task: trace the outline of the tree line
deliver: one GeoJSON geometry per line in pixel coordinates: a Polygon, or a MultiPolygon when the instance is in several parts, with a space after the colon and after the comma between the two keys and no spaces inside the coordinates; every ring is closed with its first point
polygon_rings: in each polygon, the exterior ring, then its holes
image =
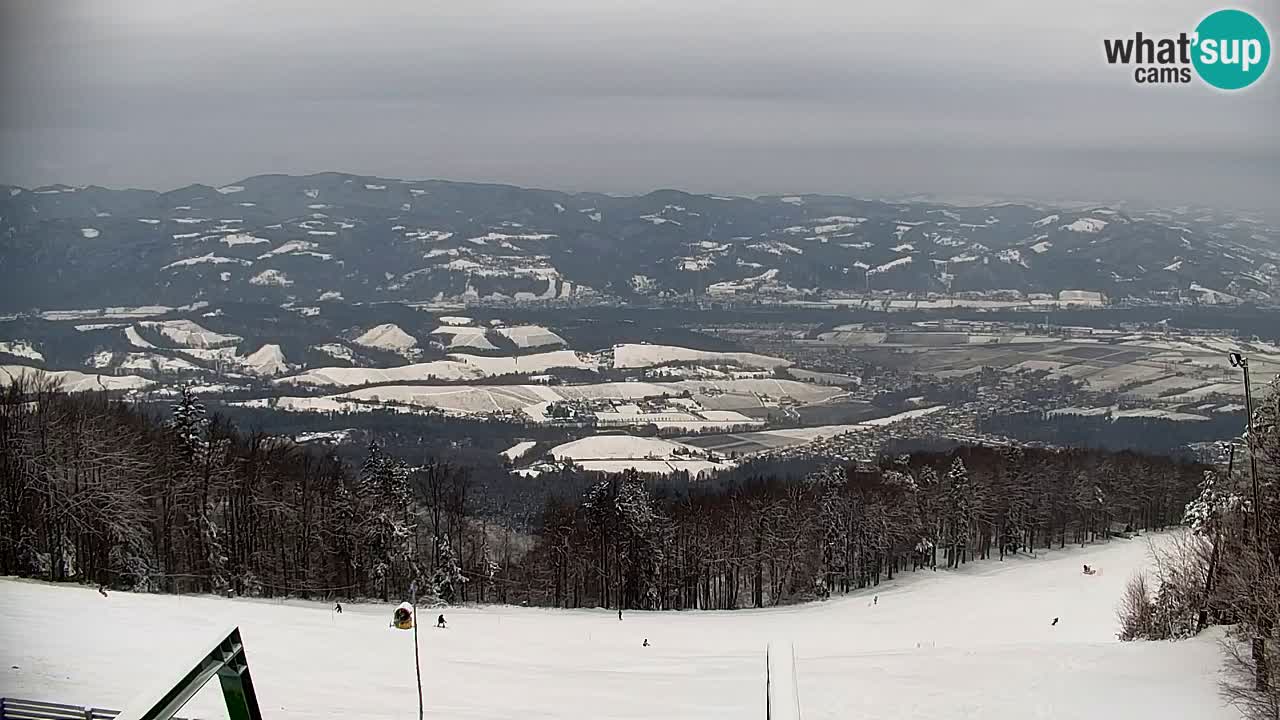
{"type": "Polygon", "coordinates": [[[1202,476],[1202,466],[1132,453],[970,447],[885,458],[876,465],[844,467],[770,461],[747,463],[709,478],[602,475],[569,468],[539,479],[478,480],[467,465],[434,455],[408,462],[374,442],[358,463],[261,432],[243,432],[184,389],[166,416],[95,393],[66,394],[47,382],[24,380],[6,387],[0,407],[0,573],[93,583],[145,591],[284,596],[401,599],[412,581],[439,602],[516,602],[548,606],[664,609],[757,607],[819,598],[876,584],[895,575],[1110,538],[1112,533],[1177,525],[1202,476]]]}
{"type": "Polygon", "coordinates": [[[898,573],[950,567],[1048,548],[1110,539],[1115,534],[1177,525],[1200,476],[1201,467],[1161,457],[1087,450],[1059,451],[970,447],[947,453],[914,453],[866,467],[821,466],[797,482],[759,473],[716,483],[674,486],[633,472],[598,479],[580,498],[552,498],[521,568],[529,602],[564,607],[594,606],[657,609],[758,607],[814,599],[876,585],[898,573]]]}

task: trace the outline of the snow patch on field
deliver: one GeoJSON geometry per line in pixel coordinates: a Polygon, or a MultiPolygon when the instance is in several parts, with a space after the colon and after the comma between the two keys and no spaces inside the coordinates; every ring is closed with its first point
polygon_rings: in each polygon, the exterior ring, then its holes
{"type": "Polygon", "coordinates": [[[997,258],[1006,263],[1019,265],[1025,268],[1029,267],[1020,250],[1016,248],[1008,248],[997,253],[997,258]]]}
{"type": "Polygon", "coordinates": [[[169,269],[179,267],[185,267],[206,264],[211,264],[215,265],[224,264],[235,264],[245,266],[251,265],[253,263],[242,259],[219,256],[209,253],[205,255],[176,261],[162,267],[162,269],[169,269]]]}
{"type": "Polygon", "coordinates": [[[701,449],[675,442],[658,438],[636,437],[624,435],[600,435],[573,441],[556,446],[550,452],[551,456],[558,460],[571,459],[576,462],[580,460],[625,459],[639,459],[664,460],[703,454],[701,449]]]}
{"type": "Polygon", "coordinates": [[[1061,217],[1057,214],[1052,214],[1031,223],[1033,227],[1043,227],[1058,221],[1061,217]]]}
{"type": "Polygon", "coordinates": [[[286,360],[281,348],[278,344],[265,344],[256,351],[243,358],[242,365],[253,374],[264,377],[270,377],[282,374],[289,371],[290,367],[286,360]]]}
{"type": "Polygon", "coordinates": [[[567,344],[564,339],[552,331],[544,327],[535,325],[525,325],[500,328],[496,330],[497,334],[508,339],[520,349],[551,346],[562,346],[567,344]]]}
{"type": "Polygon", "coordinates": [[[1075,232],[1088,233],[1098,233],[1108,225],[1107,221],[1094,218],[1081,218],[1069,224],[1061,226],[1061,229],[1075,232]]]}
{"type": "Polygon", "coordinates": [[[355,353],[347,346],[335,343],[328,343],[314,346],[314,349],[335,358],[348,361],[354,363],[356,359],[355,353]]]}
{"type": "Polygon", "coordinates": [[[87,239],[91,239],[96,238],[100,236],[100,231],[94,228],[87,227],[85,228],[81,228],[80,231],[83,237],[87,239]]]}
{"type": "Polygon", "coordinates": [[[417,340],[397,325],[390,323],[386,323],[370,329],[353,340],[354,344],[400,353],[405,353],[417,347],[417,340]]]}
{"type": "Polygon", "coordinates": [[[317,387],[346,388],[378,384],[441,381],[451,381],[481,379],[484,375],[479,370],[456,361],[445,360],[413,364],[385,369],[332,367],[314,369],[278,380],[280,384],[317,387]]]}
{"type": "Polygon", "coordinates": [[[308,252],[314,250],[319,246],[316,243],[302,240],[293,240],[282,244],[282,245],[258,256],[257,259],[262,260],[275,256],[308,252]]]}
{"type": "Polygon", "coordinates": [[[505,375],[543,372],[553,369],[574,369],[595,371],[598,367],[594,364],[584,362],[578,354],[571,350],[561,350],[514,357],[489,357],[459,354],[450,355],[449,359],[454,360],[475,368],[486,377],[505,375]]]}
{"type": "Polygon", "coordinates": [[[224,194],[232,194],[242,192],[246,189],[242,186],[234,185],[229,185],[217,189],[217,192],[224,194]]]}
{"type": "Polygon", "coordinates": [[[894,268],[903,266],[909,264],[913,261],[913,257],[909,256],[905,256],[891,261],[876,267],[869,270],[867,274],[876,274],[886,272],[894,268]]]}
{"type": "Polygon", "coordinates": [[[156,372],[168,372],[199,371],[200,367],[186,360],[179,358],[174,358],[154,353],[137,352],[129,353],[114,353],[110,351],[100,351],[87,358],[85,364],[90,367],[101,369],[112,367],[125,370],[156,372]]]}
{"type": "MultiPolygon", "coordinates": [[[[151,321],[140,323],[141,327],[155,331],[179,347],[202,349],[233,346],[243,340],[239,335],[223,334],[211,331],[190,320],[151,321]]],[[[146,347],[155,348],[147,342],[146,347]]]]}
{"type": "Polygon", "coordinates": [[[457,354],[442,360],[383,369],[375,368],[319,368],[279,380],[283,384],[343,388],[374,384],[440,381],[478,380],[505,375],[544,372],[551,369],[566,368],[593,370],[596,366],[585,363],[572,351],[565,350],[517,357],[485,357],[457,354]]]}
{"type": "Polygon", "coordinates": [[[14,365],[2,365],[0,369],[0,385],[10,384],[21,377],[26,376],[30,379],[45,378],[61,383],[63,390],[67,392],[96,391],[139,390],[154,386],[154,382],[138,376],[128,375],[109,375],[87,374],[76,371],[47,371],[26,366],[14,365]]]}
{"type": "Polygon", "coordinates": [[[446,347],[451,350],[469,349],[474,350],[497,350],[496,346],[488,340],[485,329],[472,327],[444,326],[432,331],[431,336],[443,336],[446,347]]]}
{"type": "Polygon", "coordinates": [[[703,351],[676,346],[639,344],[628,344],[614,345],[614,368],[642,368],[677,362],[695,362],[735,364],[766,369],[789,366],[791,361],[752,353],[703,351]]]}
{"type": "Polygon", "coordinates": [[[275,269],[267,269],[257,274],[250,278],[249,283],[256,286],[289,287],[295,283],[283,272],[275,269]]]}
{"type": "Polygon", "coordinates": [[[0,353],[6,353],[13,356],[22,357],[42,362],[44,361],[44,356],[35,348],[31,342],[24,340],[9,341],[0,342],[0,353]]]}
{"type": "Polygon", "coordinates": [[[231,247],[242,245],[246,245],[270,243],[269,239],[254,236],[246,233],[232,233],[221,238],[219,241],[231,247]]]}
{"type": "Polygon", "coordinates": [[[500,454],[509,461],[515,461],[537,445],[537,441],[522,441],[504,451],[500,454]]]}

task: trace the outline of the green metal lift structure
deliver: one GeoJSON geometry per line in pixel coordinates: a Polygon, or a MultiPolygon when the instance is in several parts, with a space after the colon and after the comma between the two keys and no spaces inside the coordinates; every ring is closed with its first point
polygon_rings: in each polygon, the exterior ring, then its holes
{"type": "Polygon", "coordinates": [[[262,720],[245,650],[238,626],[219,634],[219,639],[189,668],[184,670],[180,676],[167,680],[152,693],[141,695],[118,715],[114,720],[172,720],[180,709],[216,675],[220,684],[230,720],[262,720]]]}

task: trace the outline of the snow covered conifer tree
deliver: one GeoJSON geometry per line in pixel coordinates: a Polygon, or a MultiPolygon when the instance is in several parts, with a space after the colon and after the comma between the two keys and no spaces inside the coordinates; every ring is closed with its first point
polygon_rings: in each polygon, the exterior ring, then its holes
{"type": "Polygon", "coordinates": [[[170,425],[182,450],[190,463],[203,450],[205,443],[205,431],[208,424],[205,407],[196,395],[191,385],[181,386],[179,400],[173,407],[173,416],[170,425]]]}
{"type": "Polygon", "coordinates": [[[947,539],[950,546],[950,554],[948,558],[948,567],[956,567],[959,563],[960,553],[967,543],[970,525],[973,519],[973,490],[971,486],[968,471],[961,457],[956,457],[947,473],[946,482],[947,539]]]}
{"type": "Polygon", "coordinates": [[[438,564],[432,576],[431,586],[435,596],[442,602],[448,604],[455,602],[462,585],[467,582],[467,578],[463,575],[460,565],[446,534],[441,540],[438,564]]]}

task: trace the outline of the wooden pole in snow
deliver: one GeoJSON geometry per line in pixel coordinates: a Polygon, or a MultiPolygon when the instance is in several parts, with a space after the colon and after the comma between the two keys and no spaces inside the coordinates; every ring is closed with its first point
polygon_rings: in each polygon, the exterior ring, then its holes
{"type": "Polygon", "coordinates": [[[416,595],[417,587],[416,581],[412,581],[410,590],[411,598],[413,610],[411,618],[413,629],[416,679],[417,683],[419,712],[419,720],[423,720],[424,711],[418,643],[418,628],[416,595]]]}

